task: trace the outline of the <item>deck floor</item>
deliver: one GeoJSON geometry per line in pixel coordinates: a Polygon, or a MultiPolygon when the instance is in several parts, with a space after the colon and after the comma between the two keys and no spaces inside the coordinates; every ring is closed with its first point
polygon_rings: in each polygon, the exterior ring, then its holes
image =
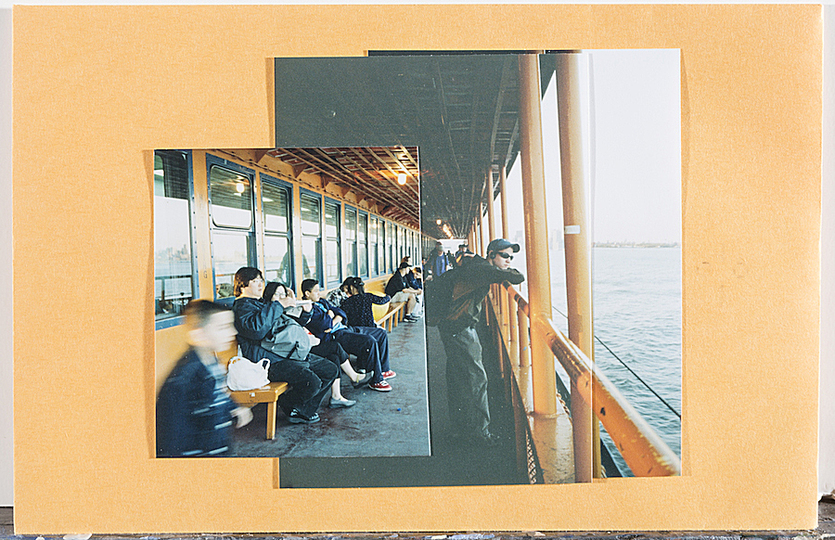
{"type": "Polygon", "coordinates": [[[427,387],[426,343],[423,324],[403,322],[389,334],[391,367],[398,375],[389,381],[393,388],[391,392],[383,393],[367,388],[354,389],[343,373],[341,388],[343,396],[358,401],[353,407],[345,409],[330,409],[326,404],[318,410],[322,421],[311,425],[291,424],[279,410],[275,437],[272,441],[265,439],[266,423],[266,405],[262,404],[253,408],[254,419],[250,424],[235,432],[234,455],[240,457],[279,457],[283,458],[429,456],[431,452],[427,387]]]}
{"type": "MultiPolygon", "coordinates": [[[[502,442],[497,448],[480,448],[458,437],[449,427],[446,396],[446,357],[436,328],[427,328],[421,319],[415,323],[402,323],[389,334],[391,365],[397,376],[390,380],[394,390],[386,394],[367,389],[354,389],[344,376],[342,386],[343,396],[358,400],[356,405],[348,409],[320,408],[321,421],[311,425],[292,425],[279,411],[275,441],[265,439],[266,405],[258,405],[253,410],[255,417],[252,423],[235,433],[234,454],[239,457],[279,457],[279,487],[375,487],[449,485],[486,485],[527,483],[527,477],[519,473],[513,415],[505,384],[495,369],[489,369],[492,429],[502,436],[502,442]]],[[[485,359],[490,357],[491,351],[485,346],[485,359]]]]}

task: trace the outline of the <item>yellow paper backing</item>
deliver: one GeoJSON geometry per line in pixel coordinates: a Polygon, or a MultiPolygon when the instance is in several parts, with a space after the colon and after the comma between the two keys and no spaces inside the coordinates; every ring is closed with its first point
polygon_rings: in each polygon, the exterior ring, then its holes
{"type": "Polygon", "coordinates": [[[820,6],[689,5],[623,6],[510,5],[354,6],[115,7],[14,7],[14,164],[15,528],[17,533],[215,531],[345,531],[787,529],[810,528],[816,525],[816,484],[822,52],[822,15],[820,6]],[[683,331],[683,477],[653,479],[615,479],[581,485],[319,490],[276,489],[276,459],[157,460],[152,458],[154,363],[152,176],[150,150],[157,148],[271,147],[273,143],[273,56],[363,56],[367,50],[540,50],[599,48],[676,48],[681,50],[682,101],[683,331]]]}

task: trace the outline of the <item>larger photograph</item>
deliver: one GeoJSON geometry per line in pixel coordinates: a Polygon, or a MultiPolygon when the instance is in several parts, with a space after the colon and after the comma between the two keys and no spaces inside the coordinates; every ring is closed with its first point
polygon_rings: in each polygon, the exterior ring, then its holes
{"type": "Polygon", "coordinates": [[[364,58],[275,58],[275,148],[159,149],[154,152],[157,456],[279,457],[280,487],[367,487],[588,482],[599,477],[681,475],[681,115],[679,50],[521,52],[372,52],[364,58]]]}

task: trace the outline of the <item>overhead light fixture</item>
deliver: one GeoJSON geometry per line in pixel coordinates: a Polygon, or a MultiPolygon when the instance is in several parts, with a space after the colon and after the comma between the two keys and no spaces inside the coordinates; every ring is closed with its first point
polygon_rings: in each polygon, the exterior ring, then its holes
{"type": "Polygon", "coordinates": [[[397,181],[399,185],[405,185],[407,181],[407,174],[402,172],[397,174],[397,181]]]}
{"type": "Polygon", "coordinates": [[[245,188],[244,184],[239,182],[239,183],[236,184],[236,189],[237,193],[241,194],[244,192],[245,188]]]}
{"type": "Polygon", "coordinates": [[[442,220],[439,218],[440,219],[436,219],[436,223],[437,225],[441,225],[442,224],[442,220]]]}

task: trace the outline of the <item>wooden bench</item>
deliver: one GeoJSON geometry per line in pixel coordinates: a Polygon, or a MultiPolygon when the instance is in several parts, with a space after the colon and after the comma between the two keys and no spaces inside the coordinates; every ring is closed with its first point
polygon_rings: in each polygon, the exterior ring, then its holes
{"type": "MultiPolygon", "coordinates": [[[[277,401],[280,395],[287,391],[289,387],[288,383],[284,382],[271,382],[267,386],[257,389],[245,391],[229,391],[231,397],[238,405],[249,407],[262,403],[267,403],[266,436],[267,440],[274,440],[276,431],[277,409],[277,401]]],[[[233,356],[237,354],[237,344],[234,344],[230,351],[223,355],[219,355],[220,364],[227,368],[229,362],[233,356]]]]}
{"type": "MultiPolygon", "coordinates": [[[[389,302],[385,304],[373,304],[372,309],[374,310],[375,322],[376,322],[390,332],[402,321],[405,314],[405,303],[400,303],[393,305],[389,302]]],[[[366,292],[377,294],[381,296],[385,296],[385,286],[388,280],[388,275],[383,279],[376,279],[365,284],[366,292]]]]}

